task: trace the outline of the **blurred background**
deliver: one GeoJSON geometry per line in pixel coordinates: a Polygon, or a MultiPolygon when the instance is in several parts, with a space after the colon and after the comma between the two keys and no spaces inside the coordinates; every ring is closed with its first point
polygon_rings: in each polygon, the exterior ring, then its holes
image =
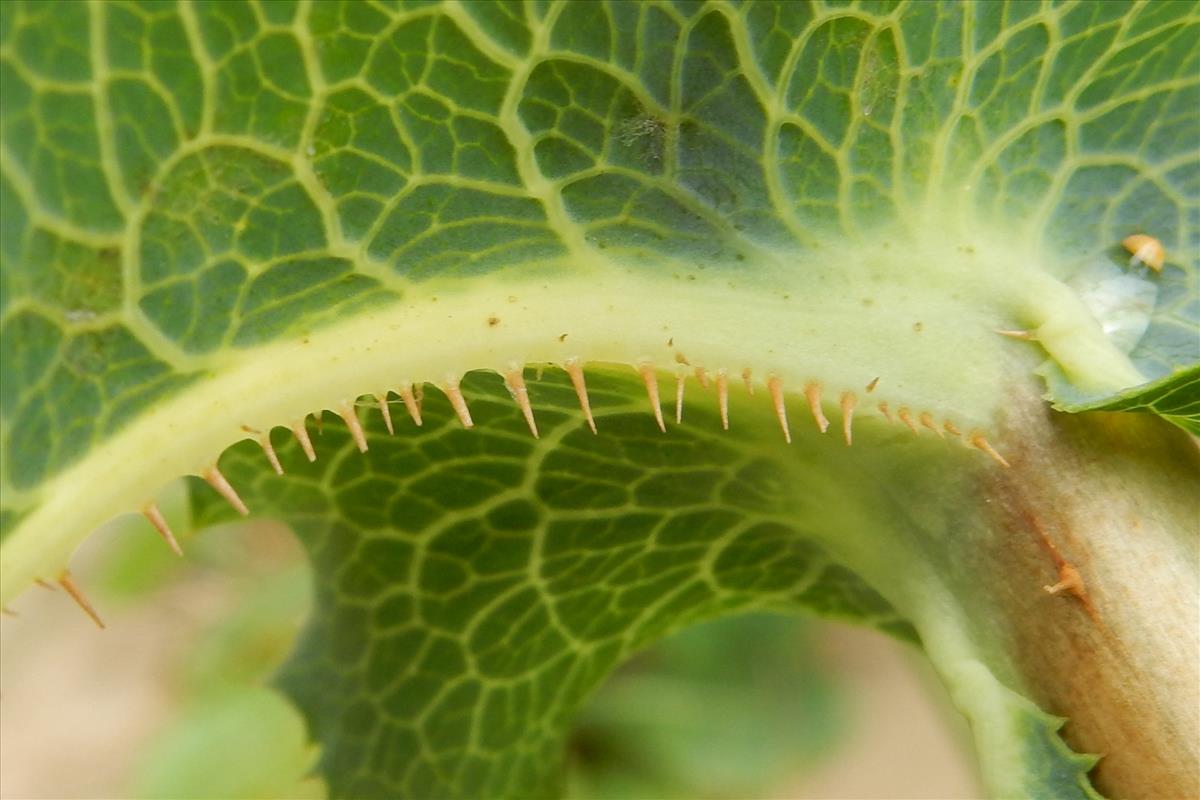
{"type": "MultiPolygon", "coordinates": [[[[109,627],[99,631],[63,592],[33,588],[16,600],[0,625],[0,799],[77,798],[323,798],[324,786],[308,774],[316,756],[296,712],[265,683],[288,653],[308,607],[307,567],[299,544],[279,525],[252,523],[212,528],[184,542],[186,559],[175,558],[140,519],[124,518],[90,539],[72,561],[72,571],[109,627]]],[[[871,631],[796,617],[748,615],[691,628],[642,653],[611,677],[577,720],[568,751],[570,796],[582,800],[721,800],[727,798],[945,798],[982,797],[965,727],[917,652],[871,631]]]]}

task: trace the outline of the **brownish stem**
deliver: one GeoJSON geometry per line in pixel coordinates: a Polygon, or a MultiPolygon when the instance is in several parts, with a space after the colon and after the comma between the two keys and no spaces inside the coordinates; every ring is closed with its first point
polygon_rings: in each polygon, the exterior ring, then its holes
{"type": "Polygon", "coordinates": [[[1032,397],[1016,409],[1003,445],[1013,468],[988,473],[983,490],[999,535],[990,541],[980,560],[1008,573],[993,585],[990,601],[1007,633],[1014,668],[1028,696],[1048,712],[1070,718],[1063,735],[1075,751],[1104,755],[1092,776],[1098,790],[1113,798],[1200,798],[1200,500],[1200,461],[1194,439],[1150,415],[1097,413],[1075,416],[1056,414],[1032,397]],[[1042,586],[1059,589],[1052,597],[1042,586]]]}

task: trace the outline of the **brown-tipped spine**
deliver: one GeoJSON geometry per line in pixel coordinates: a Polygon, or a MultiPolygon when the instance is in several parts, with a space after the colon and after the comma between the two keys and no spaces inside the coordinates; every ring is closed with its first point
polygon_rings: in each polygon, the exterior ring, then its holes
{"type": "Polygon", "coordinates": [[[421,427],[422,423],[421,410],[420,405],[414,393],[411,385],[407,384],[396,390],[403,402],[408,413],[416,426],[421,427]]]}
{"type": "Polygon", "coordinates": [[[665,423],[663,418],[656,374],[654,367],[648,363],[642,363],[637,370],[643,379],[654,417],[660,431],[665,433],[665,423]]]}
{"type": "Polygon", "coordinates": [[[95,609],[79,587],[70,576],[69,572],[64,570],[58,581],[63,588],[100,629],[104,629],[105,626],[95,609]]]}
{"type": "Polygon", "coordinates": [[[394,429],[393,422],[391,417],[389,404],[386,391],[381,393],[376,394],[375,398],[384,420],[386,429],[390,435],[394,435],[394,429]]]}
{"type": "Polygon", "coordinates": [[[178,542],[161,511],[154,502],[150,502],[143,509],[143,514],[176,555],[183,556],[182,550],[178,542]]]}
{"type": "Polygon", "coordinates": [[[854,411],[857,404],[857,399],[854,393],[850,392],[845,392],[841,395],[840,402],[843,424],[843,434],[847,446],[852,446],[852,424],[854,411]]]}
{"type": "Polygon", "coordinates": [[[291,426],[292,431],[306,457],[309,462],[314,462],[316,459],[315,451],[307,430],[305,419],[301,419],[291,426]]]}
{"type": "Polygon", "coordinates": [[[249,514],[248,509],[232,486],[222,474],[217,467],[213,466],[204,473],[203,477],[238,513],[244,516],[249,514]]]}
{"type": "Polygon", "coordinates": [[[258,441],[266,457],[274,472],[278,475],[283,475],[284,471],[270,439],[270,433],[266,432],[261,435],[258,441]]]}
{"type": "Polygon", "coordinates": [[[1011,466],[1007,460],[993,448],[987,440],[982,432],[978,431],[974,431],[969,438],[968,443],[972,446],[984,452],[1000,464],[1007,468],[1011,466]]]}
{"type": "Polygon", "coordinates": [[[337,411],[349,430],[357,448],[361,452],[367,452],[368,446],[363,428],[359,419],[356,406],[352,403],[344,400],[337,411]]]}
{"type": "Polygon", "coordinates": [[[522,370],[515,368],[505,375],[506,387],[518,406],[524,418],[531,433],[536,440],[539,435],[522,370]]]}
{"type": "Polygon", "coordinates": [[[577,359],[572,358],[567,361],[565,367],[574,389],[588,425],[593,434],[598,433],[591,408],[582,365],[577,359]]]}
{"type": "Polygon", "coordinates": [[[443,389],[462,425],[466,428],[471,428],[474,424],[472,420],[464,397],[460,389],[458,381],[454,381],[448,383],[443,389]]]}
{"type": "Polygon", "coordinates": [[[829,427],[829,423],[823,412],[821,401],[821,388],[819,384],[815,383],[811,383],[805,386],[804,392],[812,415],[820,432],[825,433],[829,427]]]}
{"type": "Polygon", "coordinates": [[[919,416],[919,420],[922,426],[932,431],[940,437],[944,438],[944,433],[936,424],[930,412],[922,412],[919,416]]]}
{"type": "Polygon", "coordinates": [[[785,439],[786,443],[790,444],[792,440],[791,438],[781,380],[776,376],[770,376],[767,382],[768,390],[771,397],[774,409],[785,439]]]}

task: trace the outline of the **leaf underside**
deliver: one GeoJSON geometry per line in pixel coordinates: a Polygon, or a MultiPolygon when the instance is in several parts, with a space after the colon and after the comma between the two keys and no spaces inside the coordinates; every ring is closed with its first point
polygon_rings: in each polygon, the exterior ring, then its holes
{"type": "Polygon", "coordinates": [[[1062,410],[1074,413],[1086,411],[1150,411],[1172,422],[1195,436],[1200,436],[1200,366],[1183,369],[1148,384],[1135,387],[1120,393],[1113,397],[1089,403],[1067,404],[1055,404],[1062,410]]]}
{"type": "MultiPolygon", "coordinates": [[[[806,330],[804,348],[854,359],[853,342],[896,341],[886,357],[900,365],[919,350],[877,322],[895,304],[929,309],[905,334],[933,328],[947,307],[1004,295],[980,314],[980,329],[1044,325],[1033,276],[1113,301],[1066,327],[1114,352],[1100,331],[1135,329],[1126,381],[1060,355],[1047,324],[1043,345],[1011,342],[1018,367],[1047,358],[1050,392],[1064,410],[1150,410],[1195,432],[1200,276],[1200,10],[1195,2],[527,2],[114,2],[0,2],[0,532],[9,564],[53,534],[29,527],[51,499],[104,496],[109,465],[140,459],[120,438],[163,409],[204,408],[220,378],[254,363],[263,347],[309,344],[329,354],[346,322],[488,292],[503,300],[516,280],[588,293],[603,280],[629,274],[661,283],[618,309],[631,327],[690,284],[728,293],[753,351],[757,307],[738,307],[750,290],[844,310],[848,336],[806,330]],[[1158,237],[1167,253],[1161,276],[1131,266],[1119,241],[1134,232],[1158,237]]],[[[852,618],[916,642],[915,626],[847,565],[819,514],[794,499],[826,487],[764,436],[774,420],[744,414],[723,439],[710,403],[664,437],[651,423],[641,382],[606,370],[588,378],[602,436],[586,430],[568,380],[553,369],[529,385],[543,438],[532,440],[498,377],[471,373],[464,384],[477,428],[461,431],[441,394],[426,392],[424,427],[389,439],[372,413],[366,455],[354,452],[344,426],[326,416],[315,465],[276,436],[287,476],[274,476],[254,442],[192,453],[197,469],[215,461],[255,512],[288,521],[312,554],[317,612],[281,682],[309,719],[330,785],[338,796],[519,796],[556,790],[558,753],[572,710],[617,662],[652,639],[695,620],[762,606],[852,618]]],[[[1066,752],[1051,720],[993,680],[1001,729],[1013,731],[1012,784],[1024,796],[1085,796],[1088,760],[1066,752]]],[[[961,452],[900,437],[875,418],[864,427],[865,458],[905,466],[944,460],[948,477],[958,473],[961,452]]],[[[829,526],[869,534],[912,510],[881,488],[861,518],[829,526]]],[[[303,397],[305,414],[383,387],[331,385],[303,397]]],[[[627,365],[644,355],[617,325],[606,341],[627,365]]],[[[403,360],[428,344],[416,337],[371,358],[403,360]]],[[[201,523],[222,517],[203,486],[195,494],[201,523]]],[[[242,418],[221,419],[223,444],[241,435],[242,418]]],[[[945,348],[944,361],[969,365],[976,350],[945,348]]],[[[168,477],[146,469],[143,503],[168,477]]],[[[1001,397],[969,410],[985,418],[999,409],[1001,397]]],[[[946,386],[919,386],[933,404],[946,386]]],[[[460,331],[465,348],[484,328],[460,331]]],[[[296,375],[275,381],[282,396],[296,375]]]]}
{"type": "MultiPolygon", "coordinates": [[[[315,440],[321,457],[310,464],[294,441],[277,442],[285,477],[262,469],[262,453],[251,442],[228,450],[221,466],[252,508],[289,523],[314,561],[315,613],[277,683],[300,707],[322,749],[319,767],[335,797],[543,797],[561,793],[563,745],[573,714],[612,669],[644,645],[688,624],[749,609],[807,613],[868,625],[916,645],[920,637],[889,603],[830,552],[833,519],[798,508],[781,468],[787,448],[749,448],[722,431],[715,407],[688,405],[688,425],[663,436],[645,410],[637,378],[599,373],[589,383],[598,434],[588,430],[566,375],[529,371],[527,378],[541,437],[532,439],[498,376],[473,372],[463,384],[476,427],[466,431],[443,396],[427,394],[421,429],[407,422],[391,437],[375,409],[363,413],[371,449],[360,454],[342,422],[326,417],[315,440]]],[[[1014,693],[982,683],[977,691],[1000,697],[1000,708],[981,723],[1009,731],[1015,748],[1002,759],[1022,797],[1096,797],[1085,777],[1096,759],[1073,754],[1055,733],[1061,723],[1014,693]]],[[[202,526],[234,518],[227,505],[211,489],[196,488],[195,519],[202,526]]],[[[843,444],[804,439],[814,463],[835,462],[843,444]]],[[[898,434],[863,429],[864,447],[886,448],[898,434]]]]}

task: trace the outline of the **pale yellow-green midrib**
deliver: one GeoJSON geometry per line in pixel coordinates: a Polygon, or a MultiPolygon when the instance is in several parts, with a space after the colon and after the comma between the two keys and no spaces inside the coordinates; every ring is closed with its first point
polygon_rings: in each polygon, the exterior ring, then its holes
{"type": "MultiPolygon", "coordinates": [[[[940,428],[947,420],[963,432],[990,427],[1003,400],[1014,354],[1032,345],[1011,342],[993,333],[1030,312],[1004,299],[984,280],[952,294],[920,290],[922,284],[884,286],[870,270],[831,271],[819,298],[805,291],[815,277],[810,270],[803,285],[766,289],[640,276],[619,269],[590,270],[582,277],[528,282],[479,279],[459,288],[444,285],[410,295],[394,307],[254,350],[230,351],[212,379],[155,408],[71,468],[37,489],[36,508],[5,541],[0,580],[5,601],[38,577],[54,578],[66,565],[70,552],[90,531],[119,513],[141,509],[168,480],[183,474],[203,474],[229,445],[275,426],[288,426],[321,409],[335,410],[359,397],[423,382],[446,386],[476,368],[505,373],[529,363],[649,364],[666,372],[702,367],[714,375],[723,368],[736,385],[747,368],[759,388],[774,376],[785,387],[792,419],[807,415],[804,388],[819,383],[828,415],[837,424],[836,407],[842,392],[855,392],[857,417],[879,416],[878,402],[886,402],[894,414],[906,408],[915,422],[925,413],[940,428]],[[873,393],[864,387],[878,377],[873,393]]],[[[673,385],[663,385],[663,405],[673,402],[673,385]]],[[[764,409],[771,408],[766,390],[761,392],[764,409]]]]}

